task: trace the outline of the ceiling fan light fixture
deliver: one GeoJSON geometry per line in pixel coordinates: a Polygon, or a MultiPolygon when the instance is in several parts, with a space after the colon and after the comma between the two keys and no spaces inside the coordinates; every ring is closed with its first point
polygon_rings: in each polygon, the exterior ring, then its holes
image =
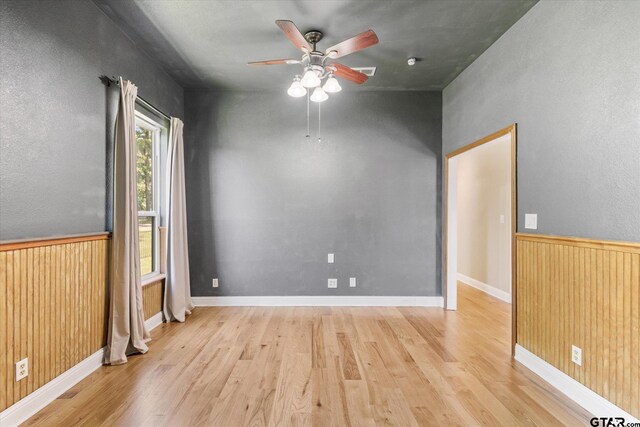
{"type": "Polygon", "coordinates": [[[320,86],[321,80],[316,71],[310,68],[307,68],[301,80],[301,85],[307,88],[312,88],[320,86]]]}
{"type": "Polygon", "coordinates": [[[317,102],[321,102],[326,101],[329,97],[325,91],[321,87],[317,86],[314,90],[310,98],[311,101],[317,102]]]}
{"type": "Polygon", "coordinates": [[[323,91],[330,93],[336,93],[341,91],[342,90],[341,86],[336,78],[331,75],[330,75],[323,87],[323,91]]]}
{"type": "Polygon", "coordinates": [[[296,77],[287,91],[288,95],[294,97],[302,97],[306,95],[307,93],[307,89],[301,84],[300,79],[299,77],[296,77]]]}

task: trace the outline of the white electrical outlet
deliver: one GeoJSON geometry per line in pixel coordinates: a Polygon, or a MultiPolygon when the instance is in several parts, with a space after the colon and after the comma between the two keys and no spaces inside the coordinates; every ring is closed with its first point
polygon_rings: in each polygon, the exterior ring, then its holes
{"type": "Polygon", "coordinates": [[[213,278],[212,281],[212,286],[213,288],[217,288],[219,287],[218,278],[213,278]]]}
{"type": "Polygon", "coordinates": [[[328,256],[328,263],[332,264],[333,262],[334,264],[334,255],[333,253],[329,253],[328,256]]]}
{"type": "Polygon", "coordinates": [[[537,229],[537,214],[525,214],[525,221],[524,228],[527,229],[537,229]]]}
{"type": "Polygon", "coordinates": [[[499,216],[499,220],[501,224],[504,224],[505,222],[505,215],[500,214],[502,215],[499,216]]]}
{"type": "Polygon", "coordinates": [[[328,279],[328,288],[337,288],[337,279],[328,279]]]}
{"type": "Polygon", "coordinates": [[[571,354],[572,362],[580,366],[582,365],[582,349],[574,345],[572,345],[572,352],[571,354]]]}
{"type": "Polygon", "coordinates": [[[355,277],[351,277],[349,280],[349,286],[352,287],[356,287],[356,279],[355,277]]]}
{"type": "Polygon", "coordinates": [[[16,382],[28,376],[28,358],[25,358],[15,364],[15,380],[16,382]]]}

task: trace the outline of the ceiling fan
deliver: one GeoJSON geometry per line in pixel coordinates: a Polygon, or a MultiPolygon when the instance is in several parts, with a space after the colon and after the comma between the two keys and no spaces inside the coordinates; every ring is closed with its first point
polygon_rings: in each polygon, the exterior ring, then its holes
{"type": "Polygon", "coordinates": [[[367,75],[336,62],[327,63],[327,61],[339,58],[377,44],[379,39],[373,30],[368,30],[340,43],[330,47],[323,52],[317,50],[316,45],[323,37],[323,33],[315,30],[309,31],[303,35],[292,21],[286,20],[277,20],[275,22],[285,35],[303,54],[301,60],[291,59],[283,59],[249,62],[250,66],[290,64],[302,64],[304,68],[302,75],[296,75],[288,91],[289,96],[300,97],[304,96],[313,89],[310,100],[316,102],[322,102],[329,98],[327,93],[335,93],[340,91],[341,87],[336,77],[340,77],[358,84],[362,84],[368,79],[367,75]]]}

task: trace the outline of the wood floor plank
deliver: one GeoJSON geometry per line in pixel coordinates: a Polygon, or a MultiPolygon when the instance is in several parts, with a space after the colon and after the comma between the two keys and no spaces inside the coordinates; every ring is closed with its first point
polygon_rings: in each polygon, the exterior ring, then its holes
{"type": "Polygon", "coordinates": [[[340,354],[342,362],[344,379],[347,380],[360,380],[361,377],[356,358],[348,336],[344,333],[337,333],[337,337],[341,350],[340,354]]]}
{"type": "Polygon", "coordinates": [[[312,388],[310,384],[311,378],[311,365],[310,355],[295,353],[285,353],[280,372],[278,384],[276,389],[273,409],[269,424],[274,426],[289,425],[295,424],[295,414],[304,413],[311,413],[311,404],[312,388]]]}
{"type": "MultiPolygon", "coordinates": [[[[299,425],[332,426],[531,425],[588,425],[589,415],[510,357],[510,306],[470,287],[459,286],[459,311],[451,312],[434,308],[393,308],[228,307],[196,308],[184,324],[163,324],[153,331],[148,354],[130,357],[127,364],[100,368],[30,419],[24,425],[48,425],[175,426],[179,425],[272,426],[299,425]]],[[[638,269],[638,260],[633,261],[631,275],[638,269]]],[[[11,272],[5,271],[7,285],[11,272]]]]}

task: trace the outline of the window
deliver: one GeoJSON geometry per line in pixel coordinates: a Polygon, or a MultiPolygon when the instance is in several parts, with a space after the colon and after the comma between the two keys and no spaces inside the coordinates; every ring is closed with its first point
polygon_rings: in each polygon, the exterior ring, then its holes
{"type": "Polygon", "coordinates": [[[159,243],[158,228],[160,224],[160,170],[159,163],[161,127],[150,119],[136,112],[137,178],[137,194],[139,229],[140,257],[141,275],[144,276],[159,272],[159,243]]]}

